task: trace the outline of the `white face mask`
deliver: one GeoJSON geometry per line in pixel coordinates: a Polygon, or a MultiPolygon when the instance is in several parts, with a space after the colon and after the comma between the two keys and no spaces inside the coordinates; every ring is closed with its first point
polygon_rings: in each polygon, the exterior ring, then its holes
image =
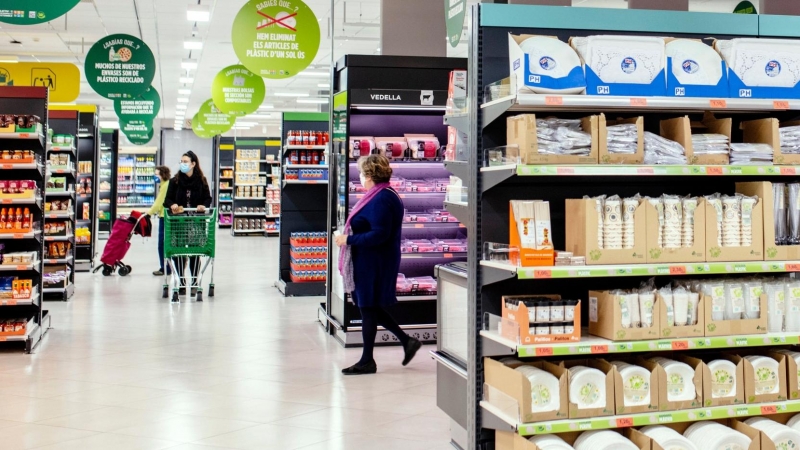
{"type": "Polygon", "coordinates": [[[366,186],[366,178],[364,174],[362,173],[360,173],[359,176],[360,182],[362,186],[366,186]]]}

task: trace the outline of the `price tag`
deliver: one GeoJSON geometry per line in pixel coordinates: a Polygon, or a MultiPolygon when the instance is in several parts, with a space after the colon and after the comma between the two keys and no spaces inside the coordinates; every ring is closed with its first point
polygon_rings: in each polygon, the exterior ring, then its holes
{"type": "Polygon", "coordinates": [[[451,253],[444,253],[443,256],[445,258],[453,258],[453,254],[451,253]]]}
{"type": "Polygon", "coordinates": [[[14,233],[13,235],[13,239],[22,239],[24,238],[24,234],[20,233],[14,233]]]}
{"type": "Polygon", "coordinates": [[[562,167],[558,167],[556,170],[558,175],[571,175],[575,173],[575,169],[574,168],[562,167]]]}
{"type": "Polygon", "coordinates": [[[785,266],[785,270],[788,272],[800,272],[800,264],[794,263],[787,263],[785,266]]]}
{"type": "Polygon", "coordinates": [[[534,278],[552,278],[552,271],[548,270],[534,270],[534,278]]]}
{"type": "Polygon", "coordinates": [[[55,241],[55,238],[53,237],[45,237],[45,240],[48,241],[55,241]]]}
{"type": "Polygon", "coordinates": [[[709,103],[711,108],[727,108],[727,104],[726,100],[722,99],[711,99],[709,103]]]}
{"type": "Polygon", "coordinates": [[[11,300],[7,300],[7,302],[5,304],[9,306],[13,306],[17,305],[17,300],[15,299],[9,299],[11,300]]]}
{"type": "Polygon", "coordinates": [[[0,342],[4,342],[6,341],[6,337],[4,336],[0,336],[0,342]]]}
{"type": "Polygon", "coordinates": [[[48,264],[58,264],[58,260],[54,260],[52,259],[47,261],[48,264]]]}
{"type": "Polygon", "coordinates": [[[772,414],[776,414],[777,412],[777,406],[775,405],[764,405],[762,406],[761,407],[761,414],[763,415],[772,414]]]}
{"type": "Polygon", "coordinates": [[[789,103],[789,101],[783,100],[775,100],[774,102],[773,100],[773,105],[774,109],[787,110],[790,108],[789,103]]]}
{"type": "Polygon", "coordinates": [[[624,417],[626,418],[620,418],[616,419],[616,427],[619,428],[632,427],[633,425],[633,418],[629,417],[624,417]]]}
{"type": "Polygon", "coordinates": [[[2,168],[5,169],[13,169],[13,164],[2,164],[2,168]]]}
{"type": "Polygon", "coordinates": [[[551,106],[558,106],[563,105],[563,97],[559,96],[546,96],[545,99],[545,104],[551,106]]]}
{"type": "Polygon", "coordinates": [[[415,223],[414,228],[424,228],[424,224],[416,224],[415,223]]]}
{"type": "Polygon", "coordinates": [[[48,217],[51,219],[55,219],[59,217],[58,214],[50,214],[48,217]]]}
{"type": "Polygon", "coordinates": [[[796,168],[794,167],[781,167],[780,170],[781,175],[796,175],[796,168]]]}
{"type": "Polygon", "coordinates": [[[673,351],[674,350],[688,350],[689,348],[689,342],[684,340],[682,341],[673,341],[671,346],[673,351]]]}
{"type": "Polygon", "coordinates": [[[20,133],[19,136],[19,138],[23,139],[27,139],[31,137],[30,133],[20,133]]]}
{"type": "Polygon", "coordinates": [[[537,347],[535,350],[535,356],[553,356],[555,350],[551,347],[537,347]]]}
{"type": "Polygon", "coordinates": [[[27,265],[17,265],[15,269],[19,271],[26,270],[30,267],[27,265]]]}
{"type": "Polygon", "coordinates": [[[655,172],[653,168],[637,168],[637,174],[644,175],[651,175],[655,172]]]}
{"type": "Polygon", "coordinates": [[[687,271],[685,266],[671,266],[670,265],[669,270],[670,275],[684,275],[688,272],[687,271]]]}
{"type": "Polygon", "coordinates": [[[706,167],[706,174],[709,175],[723,175],[723,168],[718,166],[714,166],[712,167],[706,167]]]}
{"type": "Polygon", "coordinates": [[[609,350],[608,345],[592,345],[591,348],[591,353],[594,354],[604,354],[608,353],[609,350]]]}
{"type": "Polygon", "coordinates": [[[647,99],[645,98],[630,98],[630,106],[635,107],[646,107],[647,105],[647,99]]]}
{"type": "Polygon", "coordinates": [[[2,199],[2,203],[5,204],[10,204],[12,203],[12,199],[2,199]]]}

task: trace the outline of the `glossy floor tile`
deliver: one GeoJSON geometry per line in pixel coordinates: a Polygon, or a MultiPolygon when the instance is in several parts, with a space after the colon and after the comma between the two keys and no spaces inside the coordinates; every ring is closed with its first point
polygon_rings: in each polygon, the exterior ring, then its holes
{"type": "Polygon", "coordinates": [[[76,275],[76,293],[69,302],[46,302],[53,319],[53,327],[33,355],[24,355],[19,347],[0,344],[0,449],[123,450],[321,449],[446,450],[449,446],[449,419],[435,407],[435,366],[425,347],[408,367],[401,367],[402,350],[396,347],[376,349],[377,375],[344,378],[339,371],[358,360],[361,349],[344,349],[322,330],[315,318],[320,298],[283,298],[273,285],[278,273],[277,238],[233,238],[225,230],[218,234],[215,276],[216,296],[200,303],[185,299],[174,305],[161,298],[162,279],[150,275],[156,267],[155,241],[134,238],[126,262],[134,268],[129,277],[82,273],[76,275]]]}

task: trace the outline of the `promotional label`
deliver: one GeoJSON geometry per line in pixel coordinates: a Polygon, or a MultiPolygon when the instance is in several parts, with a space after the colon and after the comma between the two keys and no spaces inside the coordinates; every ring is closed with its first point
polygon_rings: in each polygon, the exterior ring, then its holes
{"type": "Polygon", "coordinates": [[[319,49],[320,41],[320,30],[318,21],[310,7],[300,0],[250,0],[235,17],[232,29],[232,41],[235,53],[243,65],[256,74],[263,77],[279,79],[294,76],[312,63],[319,49]]]}
{"type": "Polygon", "coordinates": [[[449,42],[452,47],[456,47],[460,42],[467,9],[466,0],[445,0],[445,6],[446,28],[449,42]]]}
{"type": "Polygon", "coordinates": [[[120,121],[120,131],[127,136],[132,136],[141,138],[146,137],[150,132],[151,134],[153,130],[152,121],[135,120],[126,122],[124,121],[120,121]]]}
{"type": "Polygon", "coordinates": [[[243,116],[255,112],[264,100],[265,94],[265,84],[262,78],[241,65],[234,65],[225,68],[217,74],[213,81],[211,92],[214,104],[223,112],[236,116],[243,116]]]}
{"type": "Polygon", "coordinates": [[[0,4],[0,22],[9,23],[19,25],[32,25],[47,22],[55,19],[65,14],[75,7],[81,0],[3,0],[0,4]]]}
{"type": "Polygon", "coordinates": [[[99,95],[111,99],[130,99],[144,93],[150,86],[154,78],[156,66],[153,54],[147,45],[136,37],[124,34],[114,34],[106,37],[96,42],[88,52],[85,63],[85,74],[88,82],[99,95]]]}
{"type": "Polygon", "coordinates": [[[206,130],[204,126],[201,123],[199,119],[199,112],[192,117],[191,123],[192,131],[199,137],[205,139],[214,138],[215,134],[206,130]]]}
{"type": "Polygon", "coordinates": [[[75,101],[80,93],[80,82],[81,78],[79,68],[73,64],[49,62],[43,63],[20,62],[16,63],[0,63],[0,86],[28,86],[47,87],[49,91],[49,102],[66,103],[75,101]]]}
{"type": "Polygon", "coordinates": [[[161,99],[156,89],[151,86],[145,92],[134,98],[126,99],[118,99],[114,101],[114,108],[117,115],[121,122],[128,122],[139,121],[151,124],[157,116],[161,106],[161,99]]]}
{"type": "Polygon", "coordinates": [[[197,114],[198,123],[206,130],[214,135],[224,133],[231,129],[235,121],[235,117],[219,110],[215,105],[213,100],[209,99],[202,104],[197,114]]]}

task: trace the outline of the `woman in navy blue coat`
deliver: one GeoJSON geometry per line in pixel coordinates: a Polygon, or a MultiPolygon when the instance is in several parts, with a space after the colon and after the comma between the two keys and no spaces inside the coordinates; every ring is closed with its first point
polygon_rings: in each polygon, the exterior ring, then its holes
{"type": "Polygon", "coordinates": [[[388,159],[381,155],[371,155],[358,160],[361,182],[368,192],[352,210],[345,229],[347,233],[336,237],[336,244],[342,247],[343,259],[352,262],[341,267],[345,281],[345,290],[352,293],[353,300],[360,309],[362,317],[362,334],[364,345],[361,360],[354,365],[343,370],[344,375],[353,375],[375,373],[378,369],[372,356],[378,324],[392,332],[404,346],[405,354],[403,365],[407,365],[421,346],[420,341],[407,335],[384,308],[397,303],[396,284],[401,256],[400,247],[404,207],[399,195],[388,185],[392,172],[388,159]]]}

